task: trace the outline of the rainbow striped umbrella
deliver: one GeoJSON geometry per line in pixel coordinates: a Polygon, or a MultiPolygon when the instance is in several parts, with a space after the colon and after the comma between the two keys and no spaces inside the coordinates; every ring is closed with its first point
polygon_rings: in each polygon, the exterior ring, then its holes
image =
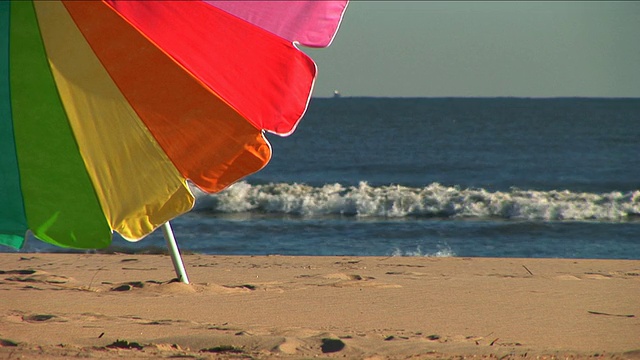
{"type": "Polygon", "coordinates": [[[139,240],[170,219],[189,211],[195,202],[186,180],[208,193],[216,192],[264,167],[272,155],[263,131],[286,135],[294,131],[308,104],[316,73],[315,63],[295,46],[295,42],[312,47],[327,47],[333,39],[348,1],[112,1],[0,1],[0,244],[20,248],[28,229],[42,241],[68,248],[103,248],[110,244],[114,230],[130,241],[139,240]]]}

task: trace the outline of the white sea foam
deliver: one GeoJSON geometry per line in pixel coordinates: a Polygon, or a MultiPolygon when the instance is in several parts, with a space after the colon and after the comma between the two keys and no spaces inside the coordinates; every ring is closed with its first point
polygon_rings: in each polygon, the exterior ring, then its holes
{"type": "Polygon", "coordinates": [[[374,186],[362,182],[357,186],[344,186],[337,183],[316,187],[303,184],[280,183],[261,185],[253,185],[240,181],[219,194],[209,195],[198,193],[196,210],[220,213],[233,213],[252,212],[306,216],[338,215],[343,216],[397,218],[412,217],[467,218],[487,218],[554,221],[566,220],[579,221],[623,221],[637,219],[640,214],[640,190],[630,192],[586,193],[566,191],[541,191],[513,189],[507,192],[493,192],[482,189],[466,189],[433,183],[422,188],[407,187],[398,185],[374,186]]]}
{"type": "Polygon", "coordinates": [[[397,257],[403,256],[414,257],[453,257],[457,256],[449,246],[439,246],[437,251],[430,253],[424,253],[419,245],[414,251],[403,251],[398,248],[394,249],[393,253],[390,255],[397,257]]]}

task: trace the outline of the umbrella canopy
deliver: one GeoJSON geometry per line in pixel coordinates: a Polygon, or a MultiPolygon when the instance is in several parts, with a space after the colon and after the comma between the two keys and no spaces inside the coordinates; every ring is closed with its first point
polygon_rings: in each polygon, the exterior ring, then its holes
{"type": "Polygon", "coordinates": [[[71,248],[103,248],[110,244],[114,229],[128,240],[139,240],[165,222],[192,209],[194,202],[187,180],[206,192],[218,192],[236,181],[263,168],[272,156],[264,131],[286,136],[293,132],[307,108],[316,74],[315,63],[294,45],[294,41],[312,47],[327,47],[334,37],[348,1],[49,1],[0,1],[0,244],[21,248],[27,229],[44,242],[71,248]]]}

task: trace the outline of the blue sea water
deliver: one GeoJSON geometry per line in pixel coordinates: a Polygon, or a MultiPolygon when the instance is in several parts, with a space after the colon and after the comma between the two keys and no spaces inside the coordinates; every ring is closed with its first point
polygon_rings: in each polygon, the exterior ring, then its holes
{"type": "MultiPolygon", "coordinates": [[[[314,98],[296,132],[285,139],[267,134],[273,149],[273,158],[266,168],[214,196],[197,192],[197,208],[171,222],[180,246],[183,251],[211,254],[360,255],[604,258],[640,259],[640,99],[555,98],[545,99],[509,98],[314,98]]],[[[116,237],[113,250],[138,252],[165,247],[159,230],[135,245],[116,237]]],[[[24,251],[61,251],[30,238],[24,251]]]]}

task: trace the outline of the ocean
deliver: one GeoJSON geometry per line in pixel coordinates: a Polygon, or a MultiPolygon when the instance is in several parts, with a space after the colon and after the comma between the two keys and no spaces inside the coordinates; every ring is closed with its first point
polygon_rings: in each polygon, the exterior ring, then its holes
{"type": "MultiPolygon", "coordinates": [[[[640,99],[561,98],[342,98],[313,98],[295,134],[284,138],[267,134],[273,149],[273,159],[263,170],[244,179],[217,195],[198,193],[195,209],[171,222],[182,252],[227,255],[271,255],[419,256],[640,259],[640,99]]],[[[116,236],[111,251],[152,252],[166,248],[160,230],[137,243],[129,243],[116,236]]],[[[23,252],[66,251],[29,238],[23,252]]]]}

